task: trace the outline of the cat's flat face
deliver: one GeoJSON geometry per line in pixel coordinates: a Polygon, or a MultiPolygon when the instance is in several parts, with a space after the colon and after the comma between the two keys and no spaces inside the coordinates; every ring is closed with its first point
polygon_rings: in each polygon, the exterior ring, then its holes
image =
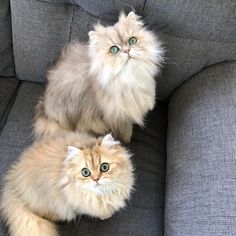
{"type": "Polygon", "coordinates": [[[106,148],[96,143],[92,148],[85,148],[78,152],[75,157],[70,160],[66,163],[67,168],[67,172],[75,183],[78,188],[84,189],[98,194],[109,193],[125,187],[126,183],[132,176],[132,169],[129,158],[129,154],[121,147],[116,145],[111,148],[106,148]]]}
{"type": "Polygon", "coordinates": [[[117,75],[125,70],[129,70],[134,68],[138,69],[138,67],[146,63],[158,63],[158,58],[163,52],[153,33],[148,30],[143,26],[143,22],[139,19],[140,18],[131,11],[126,17],[123,13],[119,18],[119,21],[114,26],[104,27],[100,25],[95,26],[95,30],[89,33],[90,39],[90,45],[89,52],[92,63],[92,72],[102,72],[103,83],[107,83],[111,77],[117,75]]]}

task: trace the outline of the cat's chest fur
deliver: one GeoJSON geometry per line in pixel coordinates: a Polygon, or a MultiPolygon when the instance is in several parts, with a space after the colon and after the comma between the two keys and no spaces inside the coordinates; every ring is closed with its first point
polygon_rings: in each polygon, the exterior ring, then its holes
{"type": "Polygon", "coordinates": [[[137,123],[141,125],[143,121],[143,118],[147,111],[153,109],[155,102],[155,82],[153,77],[147,74],[139,73],[134,73],[131,75],[125,73],[115,78],[111,78],[112,81],[104,88],[100,87],[103,91],[102,94],[100,91],[96,93],[97,101],[99,101],[99,105],[102,110],[104,114],[104,118],[108,120],[126,121],[127,120],[133,123],[137,123]],[[126,80],[129,82],[124,82],[126,80]]]}

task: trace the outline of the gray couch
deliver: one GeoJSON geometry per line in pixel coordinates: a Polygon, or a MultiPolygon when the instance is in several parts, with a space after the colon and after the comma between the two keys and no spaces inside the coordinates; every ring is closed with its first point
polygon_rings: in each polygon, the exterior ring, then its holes
{"type": "MultiPolygon", "coordinates": [[[[87,33],[98,20],[107,25],[115,23],[121,9],[128,11],[133,7],[144,19],[148,27],[156,32],[164,43],[166,51],[166,61],[161,75],[158,79],[157,107],[146,117],[146,128],[135,127],[130,147],[134,154],[133,158],[136,168],[136,190],[126,208],[108,220],[102,221],[83,216],[70,223],[62,222],[58,224],[62,235],[109,236],[155,236],[159,235],[174,236],[207,236],[236,235],[236,33],[236,0],[121,0],[11,0],[0,0],[0,168],[1,179],[11,164],[26,146],[32,142],[32,123],[36,101],[44,89],[45,76],[47,68],[58,56],[63,45],[73,40],[87,41],[87,33]]],[[[8,235],[6,226],[1,222],[0,236],[8,235]]]]}

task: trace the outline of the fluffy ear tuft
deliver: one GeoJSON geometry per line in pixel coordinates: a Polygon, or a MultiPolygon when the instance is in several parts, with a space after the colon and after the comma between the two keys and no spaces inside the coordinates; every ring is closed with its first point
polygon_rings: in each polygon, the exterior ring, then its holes
{"type": "Polygon", "coordinates": [[[128,13],[127,18],[137,20],[135,19],[140,18],[133,12],[135,11],[132,11],[128,13]]]}
{"type": "Polygon", "coordinates": [[[96,41],[97,40],[99,36],[97,32],[95,31],[90,31],[88,34],[91,42],[92,41],[96,41]]]}
{"type": "Polygon", "coordinates": [[[74,146],[67,146],[67,155],[65,160],[64,163],[66,163],[71,160],[77,157],[81,154],[82,151],[78,148],[74,146]]]}
{"type": "Polygon", "coordinates": [[[102,36],[102,35],[104,31],[105,27],[98,23],[99,24],[94,25],[94,31],[91,31],[88,33],[90,40],[94,40],[93,41],[98,39],[98,37],[102,36]]]}
{"type": "Polygon", "coordinates": [[[121,144],[120,143],[119,141],[115,141],[111,134],[106,134],[108,135],[104,136],[103,140],[102,138],[101,147],[103,147],[109,149],[111,149],[113,146],[121,144]]]}
{"type": "Polygon", "coordinates": [[[126,16],[124,12],[122,10],[119,15],[119,21],[125,20],[126,18],[126,16]]]}
{"type": "Polygon", "coordinates": [[[137,25],[142,26],[144,25],[141,19],[140,20],[141,17],[137,15],[136,15],[134,11],[132,11],[128,13],[127,18],[129,20],[133,22],[137,25]]]}

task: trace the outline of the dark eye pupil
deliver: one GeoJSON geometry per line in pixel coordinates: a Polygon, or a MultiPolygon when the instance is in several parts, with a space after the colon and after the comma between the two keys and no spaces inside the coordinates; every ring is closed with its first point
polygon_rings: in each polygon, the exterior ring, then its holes
{"type": "Polygon", "coordinates": [[[90,174],[90,173],[89,169],[85,168],[82,169],[82,174],[84,177],[88,177],[90,174]]]}
{"type": "Polygon", "coordinates": [[[116,54],[119,50],[120,49],[116,46],[112,46],[110,49],[110,51],[112,54],[116,54]]]}
{"type": "Polygon", "coordinates": [[[135,37],[131,37],[129,40],[129,44],[131,45],[136,44],[137,40],[135,37]]]}
{"type": "Polygon", "coordinates": [[[102,163],[100,169],[102,172],[105,172],[109,170],[109,164],[107,163],[102,163]]]}

